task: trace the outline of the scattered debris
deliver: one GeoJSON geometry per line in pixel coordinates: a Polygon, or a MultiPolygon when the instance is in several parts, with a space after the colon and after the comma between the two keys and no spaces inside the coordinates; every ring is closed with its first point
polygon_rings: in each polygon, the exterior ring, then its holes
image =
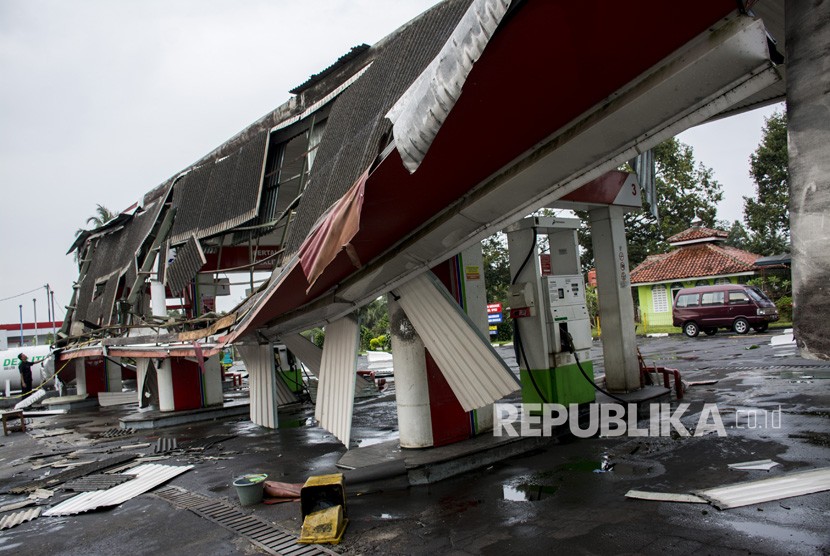
{"type": "Polygon", "coordinates": [[[69,434],[73,433],[73,431],[65,428],[57,428],[55,429],[47,430],[43,430],[33,431],[28,434],[37,439],[69,434]]]}
{"type": "Polygon", "coordinates": [[[169,452],[177,449],[177,438],[160,437],[157,442],[154,452],[158,454],[163,453],[169,452]]]}
{"type": "Polygon", "coordinates": [[[187,450],[206,450],[219,443],[235,438],[237,435],[213,435],[200,439],[196,439],[185,442],[182,443],[181,447],[187,450]]]}
{"type": "Polygon", "coordinates": [[[761,460],[737,463],[728,464],[729,469],[744,470],[768,470],[780,464],[769,459],[761,460]]]}
{"type": "Polygon", "coordinates": [[[125,392],[98,392],[98,402],[100,406],[104,407],[137,403],[139,399],[137,391],[129,391],[125,392]]]}
{"type": "Polygon", "coordinates": [[[30,521],[39,517],[43,508],[38,507],[7,515],[0,519],[0,530],[9,529],[26,522],[30,521]]]}
{"type": "Polygon", "coordinates": [[[193,468],[193,465],[181,466],[171,466],[159,464],[144,464],[133,469],[127,474],[136,476],[133,480],[106,490],[99,490],[83,493],[72,497],[44,512],[43,516],[53,516],[72,515],[100,508],[118,505],[163,483],[193,468]]]}
{"type": "Polygon", "coordinates": [[[82,477],[64,484],[63,489],[67,491],[82,492],[88,492],[98,490],[105,490],[134,479],[134,475],[124,474],[96,474],[82,477]]]}
{"type": "Polygon", "coordinates": [[[14,406],[14,409],[18,410],[27,408],[31,406],[44,399],[47,395],[46,391],[41,388],[36,390],[36,391],[27,397],[23,399],[14,406]]]}
{"type": "Polygon", "coordinates": [[[304,484],[286,483],[266,480],[264,484],[264,489],[265,497],[263,501],[267,504],[273,504],[296,501],[300,500],[301,490],[304,484]]]}
{"type": "Polygon", "coordinates": [[[830,490],[830,467],[792,473],[771,478],[734,484],[700,491],[695,493],[708,500],[717,508],[721,510],[766,502],[830,490]]]}
{"type": "Polygon", "coordinates": [[[63,460],[65,461],[59,461],[51,464],[52,467],[57,469],[66,468],[70,468],[77,467],[81,465],[85,465],[91,463],[95,463],[90,461],[69,461],[63,460]]]}
{"type": "Polygon", "coordinates": [[[54,495],[54,491],[51,490],[38,488],[33,492],[29,494],[28,498],[35,501],[48,499],[54,495]]]}
{"type": "Polygon", "coordinates": [[[96,472],[102,471],[109,468],[135,459],[138,456],[134,454],[122,454],[117,456],[71,468],[52,476],[37,480],[24,485],[11,488],[9,492],[13,494],[19,494],[33,492],[42,487],[54,487],[70,480],[96,472]]]}
{"type": "Polygon", "coordinates": [[[710,379],[712,380],[692,381],[684,382],[687,387],[705,385],[711,385],[715,384],[719,382],[719,379],[710,379]]]}
{"type": "Polygon", "coordinates": [[[0,507],[0,513],[11,511],[26,507],[35,504],[36,500],[30,498],[25,499],[25,500],[13,503],[8,504],[0,507]]]}
{"type": "Polygon", "coordinates": [[[673,502],[696,503],[708,503],[707,500],[698,496],[690,494],[674,493],[656,492],[652,492],[637,490],[630,490],[624,495],[628,498],[647,500],[673,502]]]}
{"type": "Polygon", "coordinates": [[[152,445],[148,442],[144,442],[146,443],[139,443],[119,446],[118,449],[122,450],[139,449],[146,448],[152,445]]]}
{"type": "Polygon", "coordinates": [[[122,429],[118,428],[112,428],[98,435],[98,438],[117,438],[133,434],[135,430],[131,428],[126,428],[122,429]]]}

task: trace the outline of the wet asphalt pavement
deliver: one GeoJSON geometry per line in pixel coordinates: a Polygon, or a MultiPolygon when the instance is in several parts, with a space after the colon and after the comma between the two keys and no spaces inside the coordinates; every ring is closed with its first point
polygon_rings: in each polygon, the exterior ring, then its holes
{"type": "MultiPolygon", "coordinates": [[[[647,363],[679,368],[685,381],[718,380],[717,384],[690,386],[683,401],[691,404],[681,421],[693,430],[704,403],[716,403],[728,436],[637,438],[628,437],[576,439],[561,436],[542,449],[426,487],[408,487],[398,479],[380,483],[374,490],[347,498],[349,523],[343,542],[331,549],[346,554],[529,554],[553,552],[575,554],[830,554],[830,491],[721,511],[711,506],[625,499],[628,489],[685,492],[830,465],[830,362],[801,360],[792,348],[773,348],[768,344],[777,331],[739,336],[640,338],[640,347],[647,363]],[[781,464],[769,471],[734,471],[726,464],[769,458],[781,464]],[[762,420],[780,410],[780,421],[762,420]]],[[[29,434],[14,433],[0,440],[0,491],[59,471],[45,467],[34,471],[29,456],[42,451],[78,449],[80,461],[104,457],[105,450],[151,454],[158,437],[176,438],[179,444],[213,435],[235,435],[203,452],[174,453],[164,464],[194,463],[195,467],[168,483],[203,495],[238,504],[231,480],[244,473],[263,472],[276,481],[302,482],[310,475],[329,473],[346,449],[329,434],[314,425],[312,405],[280,413],[282,428],[269,431],[242,419],[184,425],[113,439],[96,439],[97,435],[114,427],[129,408],[102,408],[31,420],[29,434]],[[69,433],[40,438],[32,436],[64,427],[69,433]],[[150,447],[130,448],[147,442],[150,447]]],[[[260,550],[244,538],[151,494],[142,494],[114,508],[73,516],[40,518],[0,533],[0,554],[259,554],[260,550]]],[[[353,426],[354,446],[395,438],[397,427],[393,383],[377,398],[356,401],[353,426]]],[[[300,525],[299,503],[252,506],[244,510],[298,534],[300,525]]],[[[23,498],[3,493],[0,506],[23,498]]],[[[601,369],[601,350],[597,344],[592,354],[601,369]]],[[[59,490],[46,506],[70,495],[59,490]]],[[[511,347],[499,350],[511,364],[511,347]]]]}

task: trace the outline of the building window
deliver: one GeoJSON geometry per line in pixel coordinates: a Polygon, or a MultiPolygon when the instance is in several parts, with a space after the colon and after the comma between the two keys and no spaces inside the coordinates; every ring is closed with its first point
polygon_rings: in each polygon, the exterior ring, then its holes
{"type": "Polygon", "coordinates": [[[664,313],[669,311],[669,305],[666,287],[663,285],[656,285],[652,287],[653,308],[655,313],[664,313]]]}
{"type": "Polygon", "coordinates": [[[673,301],[676,297],[678,293],[683,287],[683,285],[679,283],[673,283],[670,288],[672,296],[673,301]]]}
{"type": "Polygon", "coordinates": [[[730,280],[727,278],[718,278],[715,282],[714,286],[715,285],[727,285],[731,284],[730,280]]]}

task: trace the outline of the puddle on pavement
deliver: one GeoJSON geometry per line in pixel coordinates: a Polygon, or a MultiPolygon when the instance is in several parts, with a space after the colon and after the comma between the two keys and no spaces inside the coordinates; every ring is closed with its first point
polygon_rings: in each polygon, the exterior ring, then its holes
{"type": "Polygon", "coordinates": [[[370,438],[366,439],[362,439],[357,441],[358,447],[365,447],[383,443],[389,440],[389,438],[370,438]]]}
{"type": "Polygon", "coordinates": [[[645,476],[651,473],[652,468],[623,462],[614,462],[608,458],[604,457],[599,460],[584,460],[562,464],[554,468],[553,472],[581,472],[604,473],[612,473],[616,476],[632,477],[639,476],[645,476]]]}
{"type": "Polygon", "coordinates": [[[552,495],[558,490],[558,486],[528,483],[516,485],[503,485],[503,496],[504,500],[513,501],[539,501],[552,495]]]}
{"type": "Polygon", "coordinates": [[[830,369],[826,370],[814,369],[794,370],[783,371],[779,373],[780,378],[793,379],[790,381],[802,381],[819,380],[830,379],[830,369]]]}
{"type": "Polygon", "coordinates": [[[304,418],[294,419],[280,419],[278,424],[279,428],[298,428],[313,425],[313,418],[309,417],[304,418]]]}
{"type": "Polygon", "coordinates": [[[820,547],[824,545],[825,540],[814,534],[794,528],[776,525],[765,521],[763,522],[756,522],[730,523],[729,525],[736,530],[754,537],[766,538],[786,542],[788,546],[792,546],[797,543],[801,543],[811,546],[820,547]]]}

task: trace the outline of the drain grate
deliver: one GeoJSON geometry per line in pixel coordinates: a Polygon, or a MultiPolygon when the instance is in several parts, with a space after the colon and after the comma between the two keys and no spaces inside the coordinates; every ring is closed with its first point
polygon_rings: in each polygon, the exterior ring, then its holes
{"type": "Polygon", "coordinates": [[[178,507],[187,509],[245,538],[270,554],[292,556],[335,555],[336,553],[316,545],[297,544],[297,537],[258,517],[244,513],[235,505],[188,491],[179,487],[169,486],[157,490],[152,493],[178,507]]]}
{"type": "Polygon", "coordinates": [[[120,429],[112,428],[98,435],[98,438],[117,438],[134,434],[135,430],[131,428],[120,429]]]}

